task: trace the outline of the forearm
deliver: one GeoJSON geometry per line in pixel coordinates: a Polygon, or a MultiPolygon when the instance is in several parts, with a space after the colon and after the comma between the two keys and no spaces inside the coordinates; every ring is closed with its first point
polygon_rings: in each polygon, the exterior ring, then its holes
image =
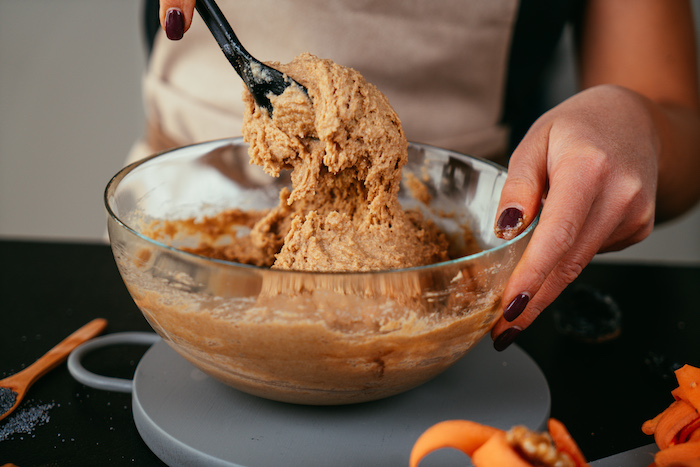
{"type": "Polygon", "coordinates": [[[634,2],[623,0],[588,0],[581,43],[580,82],[583,88],[606,84],[619,85],[638,94],[653,120],[657,137],[658,179],[656,213],[656,221],[664,221],[680,215],[690,209],[700,198],[700,99],[698,89],[697,58],[691,6],[687,0],[638,0],[634,2]]]}
{"type": "Polygon", "coordinates": [[[658,183],[657,192],[656,219],[657,223],[669,220],[681,215],[691,209],[700,199],[700,115],[698,111],[674,104],[658,103],[650,103],[653,107],[654,119],[659,135],[660,145],[658,183]]]}

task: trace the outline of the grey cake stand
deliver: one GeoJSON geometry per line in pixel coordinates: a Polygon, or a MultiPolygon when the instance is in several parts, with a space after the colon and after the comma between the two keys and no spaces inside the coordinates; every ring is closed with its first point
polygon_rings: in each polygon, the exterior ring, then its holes
{"type": "MultiPolygon", "coordinates": [[[[534,429],[544,429],[550,408],[550,394],[545,377],[530,357],[516,345],[498,354],[486,339],[452,367],[432,381],[405,393],[378,401],[344,406],[304,406],[271,401],[243,393],[214,380],[193,366],[152,333],[120,333],[97,338],[76,349],[69,359],[68,365],[72,375],[80,382],[101,389],[132,393],[134,420],[141,437],[153,452],[169,466],[238,466],[249,467],[272,466],[407,466],[412,444],[424,430],[437,422],[450,419],[466,419],[505,429],[522,424],[534,429]],[[138,364],[133,381],[110,378],[89,373],[80,363],[82,356],[96,348],[123,343],[153,343],[138,364]]],[[[425,457],[420,466],[470,465],[465,455],[447,448],[425,457]]]]}

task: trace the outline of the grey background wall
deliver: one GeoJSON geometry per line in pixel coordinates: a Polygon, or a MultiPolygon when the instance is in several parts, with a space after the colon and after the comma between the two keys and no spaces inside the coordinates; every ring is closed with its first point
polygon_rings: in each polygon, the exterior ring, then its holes
{"type": "MultiPolygon", "coordinates": [[[[140,80],[145,66],[145,56],[141,32],[141,0],[1,0],[0,5],[0,237],[15,238],[103,241],[105,228],[105,216],[102,200],[103,189],[109,179],[121,166],[132,143],[140,134],[143,127],[140,80]]],[[[700,263],[700,206],[692,212],[671,224],[658,227],[647,240],[622,252],[598,256],[597,261],[675,261],[700,263]]],[[[553,71],[556,82],[550,99],[555,102],[567,96],[573,90],[573,72],[564,41],[559,64],[553,71]]],[[[694,0],[696,24],[700,0],[694,0]]]]}

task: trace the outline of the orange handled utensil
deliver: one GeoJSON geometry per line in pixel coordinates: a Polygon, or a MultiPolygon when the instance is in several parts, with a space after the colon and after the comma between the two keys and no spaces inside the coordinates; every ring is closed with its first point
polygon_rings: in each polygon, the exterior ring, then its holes
{"type": "Polygon", "coordinates": [[[106,319],[98,318],[81,327],[50,350],[30,366],[15,374],[0,381],[0,422],[17,408],[25,396],[29,388],[41,377],[66,360],[72,350],[84,342],[102,333],[107,325],[106,319]]]}

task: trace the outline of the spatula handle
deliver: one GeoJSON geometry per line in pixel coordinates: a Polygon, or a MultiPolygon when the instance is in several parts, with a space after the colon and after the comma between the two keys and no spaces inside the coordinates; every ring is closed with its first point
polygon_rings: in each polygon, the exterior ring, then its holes
{"type": "Polygon", "coordinates": [[[67,359],[71,351],[84,342],[102,333],[107,325],[107,320],[98,317],[77,330],[51,349],[31,365],[15,375],[16,379],[23,379],[26,383],[28,388],[32,383],[67,359]]]}
{"type": "Polygon", "coordinates": [[[229,61],[241,76],[247,72],[244,67],[249,66],[249,62],[253,61],[258,62],[246,50],[242,45],[227,20],[214,0],[197,0],[195,6],[200,15],[229,61]]]}

